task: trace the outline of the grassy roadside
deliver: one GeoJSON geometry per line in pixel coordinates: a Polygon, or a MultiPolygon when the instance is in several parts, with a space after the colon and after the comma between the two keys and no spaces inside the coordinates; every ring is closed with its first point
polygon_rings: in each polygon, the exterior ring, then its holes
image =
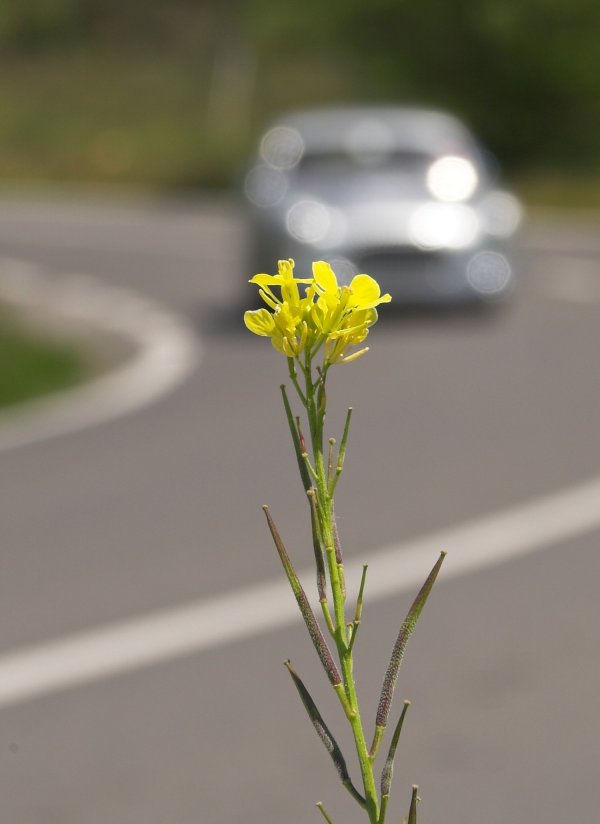
{"type": "Polygon", "coordinates": [[[86,378],[91,372],[91,365],[85,355],[72,344],[33,331],[5,312],[0,311],[0,408],[8,407],[40,396],[71,387],[86,378]]]}
{"type": "MultiPolygon", "coordinates": [[[[202,46],[178,55],[167,52],[153,54],[124,48],[56,51],[44,56],[0,55],[0,180],[3,190],[33,189],[60,183],[154,192],[193,191],[227,187],[235,180],[268,115],[291,105],[348,100],[356,93],[351,75],[325,60],[309,66],[285,62],[275,73],[258,71],[256,54],[235,51],[231,53],[203,40],[202,46]]],[[[513,175],[506,169],[508,180],[528,207],[600,209],[600,166],[583,170],[575,164],[572,169],[525,169],[513,175]]]]}
{"type": "Polygon", "coordinates": [[[223,101],[212,99],[210,70],[200,62],[181,62],[162,54],[154,57],[116,52],[113,56],[100,53],[53,54],[42,60],[0,57],[0,108],[3,116],[0,131],[0,178],[6,186],[24,181],[89,182],[135,186],[150,189],[176,189],[224,185],[245,151],[251,126],[236,106],[231,113],[223,101]]]}
{"type": "Polygon", "coordinates": [[[575,210],[600,210],[600,175],[592,173],[588,175],[547,170],[538,172],[531,171],[520,175],[511,180],[511,184],[527,207],[536,208],[575,210]]]}

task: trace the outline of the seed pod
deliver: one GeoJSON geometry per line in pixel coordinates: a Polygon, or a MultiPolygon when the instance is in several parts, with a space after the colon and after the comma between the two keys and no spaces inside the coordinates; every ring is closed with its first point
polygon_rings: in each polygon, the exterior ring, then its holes
{"type": "Polygon", "coordinates": [[[318,655],[331,683],[335,687],[343,682],[337,666],[313,612],[310,604],[271,516],[267,506],[263,506],[268,525],[288,579],[311,638],[318,655]]]}
{"type": "Polygon", "coordinates": [[[324,558],[324,550],[319,527],[319,522],[317,510],[317,499],[315,487],[311,487],[307,492],[309,500],[311,512],[311,523],[313,547],[315,559],[317,582],[317,589],[320,602],[326,601],[327,597],[326,576],[324,558]]]}
{"type": "Polygon", "coordinates": [[[280,387],[286,415],[298,464],[301,480],[306,491],[311,487],[311,481],[303,454],[305,450],[304,440],[299,425],[299,418],[295,423],[285,386],[283,383],[280,387]]]}
{"type": "Polygon", "coordinates": [[[417,824],[417,806],[420,799],[417,794],[418,792],[418,786],[413,784],[412,790],[412,794],[410,807],[408,819],[407,824],[417,824]]]}
{"type": "Polygon", "coordinates": [[[352,783],[343,754],[334,738],[319,712],[310,694],[300,678],[293,669],[289,660],[284,662],[294,682],[303,704],[316,731],[333,761],[341,781],[358,803],[364,807],[366,803],[364,798],[356,789],[352,783]]]}
{"type": "Polygon", "coordinates": [[[394,732],[385,765],[382,772],[381,781],[381,793],[382,799],[390,794],[391,783],[393,775],[393,768],[395,755],[400,735],[407,710],[410,705],[410,701],[405,701],[401,715],[394,732]]]}
{"type": "Polygon", "coordinates": [[[427,600],[440,569],[446,553],[442,552],[414,601],[400,629],[384,679],[376,717],[376,726],[382,730],[386,726],[400,667],[408,641],[416,625],[418,619],[427,600]]]}

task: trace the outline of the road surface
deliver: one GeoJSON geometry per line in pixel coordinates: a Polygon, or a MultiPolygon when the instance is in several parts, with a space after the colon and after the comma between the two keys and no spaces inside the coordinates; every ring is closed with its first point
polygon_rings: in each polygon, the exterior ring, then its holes
{"type": "MultiPolygon", "coordinates": [[[[253,339],[241,326],[243,247],[240,218],[227,200],[173,204],[4,201],[0,205],[0,254],[42,269],[50,279],[79,275],[148,300],[197,336],[194,355],[175,386],[130,413],[1,452],[0,685],[0,819],[8,824],[295,824],[320,820],[313,803],[321,799],[337,824],[363,821],[342,789],[300,706],[282,662],[291,656],[355,767],[340,713],[286,592],[259,506],[268,502],[299,568],[311,568],[305,509],[278,400],[286,366],[263,340],[253,339]]],[[[454,824],[596,823],[598,804],[600,658],[598,636],[600,561],[600,377],[600,244],[595,221],[546,219],[529,224],[523,235],[523,284],[513,304],[494,314],[406,315],[390,312],[372,332],[368,356],[331,374],[331,434],[339,434],[346,404],[355,409],[345,474],[337,497],[340,526],[348,563],[371,562],[356,662],[365,717],[371,721],[389,651],[419,576],[424,577],[440,549],[449,549],[443,573],[409,648],[397,694],[413,701],[403,735],[389,817],[398,822],[407,809],[413,782],[421,787],[420,821],[454,824]]]]}

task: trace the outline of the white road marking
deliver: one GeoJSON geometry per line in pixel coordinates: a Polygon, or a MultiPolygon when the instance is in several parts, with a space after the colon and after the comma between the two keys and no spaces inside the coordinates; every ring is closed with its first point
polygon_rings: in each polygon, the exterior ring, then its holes
{"type": "Polygon", "coordinates": [[[41,400],[15,407],[0,416],[0,452],[65,434],[114,419],[156,401],[185,380],[197,364],[201,352],[199,343],[191,328],[179,317],[154,302],[128,290],[111,286],[88,275],[51,275],[41,267],[24,261],[0,258],[0,296],[6,301],[47,313],[69,322],[97,328],[127,341],[132,348],[132,354],[121,366],[78,387],[51,395],[41,400]]]}
{"type": "MultiPolygon", "coordinates": [[[[15,704],[189,654],[202,652],[285,626],[299,619],[297,607],[286,581],[281,579],[233,591],[223,595],[9,653],[0,658],[0,707],[15,704]]],[[[364,559],[347,564],[347,580],[358,584],[362,560],[368,560],[367,596],[370,601],[383,599],[408,589],[415,590],[423,580],[442,549],[449,552],[440,577],[442,581],[543,549],[600,527],[600,477],[588,482],[507,510],[413,540],[383,548],[364,559]]],[[[305,571],[301,577],[308,583],[314,576],[314,571],[305,571]]]]}

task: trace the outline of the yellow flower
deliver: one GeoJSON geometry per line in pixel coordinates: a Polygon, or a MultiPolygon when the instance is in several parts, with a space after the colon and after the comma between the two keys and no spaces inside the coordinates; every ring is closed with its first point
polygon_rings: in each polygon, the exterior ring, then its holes
{"type": "Polygon", "coordinates": [[[259,294],[273,312],[263,309],[245,312],[244,318],[246,326],[255,334],[270,337],[274,347],[287,357],[297,358],[305,349],[312,355],[324,344],[324,363],[350,362],[366,352],[367,347],[347,354],[348,349],[360,343],[366,338],[369,328],[377,319],[376,305],[392,300],[389,294],[381,295],[380,287],[374,279],[365,274],[356,275],[349,285],[340,286],[330,265],[322,260],[313,264],[313,277],[309,279],[293,277],[294,260],[279,261],[278,275],[258,274],[249,281],[259,286],[259,294]],[[304,297],[300,296],[298,284],[308,284],[304,297]],[[273,287],[280,288],[280,297],[273,291],[273,287]]]}
{"type": "Polygon", "coordinates": [[[245,312],[244,317],[245,324],[249,330],[258,335],[263,336],[270,336],[273,332],[275,325],[273,315],[263,308],[256,310],[250,310],[245,312]]]}
{"type": "Polygon", "coordinates": [[[287,260],[280,260],[278,263],[278,275],[258,274],[251,278],[249,282],[259,285],[259,293],[264,301],[274,310],[276,306],[286,302],[294,307],[298,306],[300,299],[298,287],[297,283],[302,283],[307,284],[311,283],[311,279],[298,279],[293,276],[294,261],[291,259],[287,260]],[[281,291],[281,298],[279,300],[271,288],[273,286],[280,287],[281,291]]]}

